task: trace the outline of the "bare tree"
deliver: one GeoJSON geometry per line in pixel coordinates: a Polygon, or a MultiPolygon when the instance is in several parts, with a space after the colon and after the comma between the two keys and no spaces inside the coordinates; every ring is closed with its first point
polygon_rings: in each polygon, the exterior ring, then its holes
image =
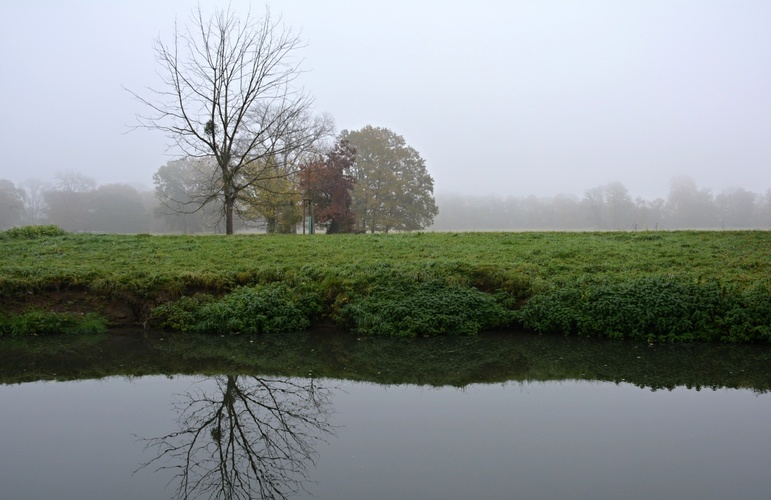
{"type": "Polygon", "coordinates": [[[22,224],[25,206],[24,205],[24,191],[14,185],[14,183],[6,179],[0,179],[0,231],[9,228],[22,224]]]}
{"type": "Polygon", "coordinates": [[[302,490],[310,466],[315,464],[316,452],[314,444],[333,434],[335,429],[328,421],[331,405],[331,391],[312,379],[288,379],[225,375],[216,377],[216,389],[181,394],[174,407],[179,416],[179,429],[160,437],[144,439],[147,449],[157,451],[156,456],[141,466],[140,470],[152,465],[157,470],[172,470],[179,482],[177,497],[183,499],[203,497],[217,499],[285,498],[302,490]]]}
{"type": "Polygon", "coordinates": [[[161,66],[162,89],[149,89],[150,98],[129,91],[150,109],[150,114],[137,117],[141,127],[165,132],[185,156],[213,159],[216,166],[212,174],[209,191],[195,199],[201,206],[217,199],[222,203],[227,234],[233,234],[233,217],[242,191],[274,179],[276,169],[248,167],[268,164],[267,158],[280,158],[289,165],[299,164],[299,158],[332,131],[331,120],[327,117],[313,117],[311,113],[312,99],[294,84],[300,74],[299,60],[294,56],[303,43],[299,37],[272,19],[268,10],[262,18],[253,18],[249,13],[242,21],[230,9],[217,11],[206,20],[200,8],[192,13],[190,25],[175,29],[171,43],[166,44],[159,38],[155,45],[156,57],[161,66]]]}
{"type": "Polygon", "coordinates": [[[49,183],[36,178],[31,178],[24,181],[22,185],[25,194],[24,199],[27,224],[40,224],[44,219],[46,208],[44,196],[44,192],[50,188],[49,183]]]}
{"type": "Polygon", "coordinates": [[[56,225],[68,231],[88,231],[90,227],[90,218],[92,206],[92,196],[97,184],[95,180],[79,172],[70,170],[56,173],[53,189],[43,191],[44,202],[47,207],[47,222],[56,225]]]}
{"type": "Polygon", "coordinates": [[[57,190],[72,193],[83,193],[94,190],[97,185],[96,181],[92,178],[85,175],[77,171],[70,170],[66,171],[58,171],[55,176],[56,181],[55,186],[57,190]]]}

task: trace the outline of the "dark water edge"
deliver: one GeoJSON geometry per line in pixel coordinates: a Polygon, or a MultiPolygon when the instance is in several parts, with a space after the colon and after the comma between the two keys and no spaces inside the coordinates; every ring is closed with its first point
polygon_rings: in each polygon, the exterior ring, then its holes
{"type": "Polygon", "coordinates": [[[200,337],[131,330],[96,336],[0,340],[0,405],[3,409],[3,428],[0,435],[0,498],[118,499],[155,498],[280,498],[464,499],[471,498],[680,499],[767,498],[771,485],[767,465],[771,457],[771,435],[767,431],[771,407],[768,346],[685,344],[663,345],[502,332],[466,337],[403,339],[360,338],[331,330],[277,336],[200,337]]]}
{"type": "Polygon", "coordinates": [[[409,339],[392,339],[360,337],[344,332],[321,330],[278,335],[246,336],[197,336],[135,330],[123,330],[95,336],[0,339],[0,384],[13,384],[46,380],[73,380],[123,376],[194,374],[210,375],[219,374],[262,375],[322,378],[392,384],[464,387],[471,384],[568,380],[625,383],[654,390],[682,387],[698,389],[742,388],[763,394],[771,389],[771,345],[653,344],[642,342],[540,335],[522,332],[488,332],[475,337],[440,337],[409,339]]]}

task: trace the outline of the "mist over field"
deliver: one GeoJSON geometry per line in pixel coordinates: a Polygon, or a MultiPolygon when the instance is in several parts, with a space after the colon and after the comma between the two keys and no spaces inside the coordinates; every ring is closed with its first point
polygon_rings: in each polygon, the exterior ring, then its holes
{"type": "MultiPolygon", "coordinates": [[[[302,70],[294,83],[314,98],[312,112],[333,118],[336,133],[370,125],[392,129],[424,158],[439,211],[431,230],[547,229],[770,228],[771,138],[771,3],[758,1],[564,1],[396,2],[377,4],[342,1],[252,2],[237,0],[230,4],[235,15],[259,17],[268,12],[304,41],[294,60],[302,70]]],[[[27,194],[23,214],[12,204],[2,210],[13,221],[50,221],[54,211],[44,211],[42,191],[57,189],[57,175],[75,172],[92,181],[83,192],[99,191],[104,200],[131,200],[114,217],[133,217],[131,224],[115,223],[111,215],[80,225],[78,230],[145,231],[211,231],[210,212],[188,227],[158,218],[152,175],[182,154],[165,134],[135,128],[144,108],[132,95],[158,89],[161,81],[153,41],[170,42],[176,24],[185,24],[197,3],[191,0],[107,2],[33,0],[0,4],[0,64],[9,71],[0,82],[0,177],[27,194]]],[[[200,1],[202,13],[212,12],[219,2],[200,1]]]]}
{"type": "MultiPolygon", "coordinates": [[[[434,231],[613,230],[627,231],[693,229],[771,229],[771,188],[764,193],[756,193],[743,189],[734,189],[713,193],[710,189],[699,186],[689,176],[674,179],[666,198],[646,199],[634,196],[619,182],[590,188],[583,196],[561,195],[550,197],[479,196],[438,193],[435,198],[439,212],[432,224],[424,229],[434,231]]],[[[222,214],[215,205],[188,213],[176,213],[160,201],[152,191],[145,191],[120,183],[97,186],[92,180],[73,174],[69,188],[63,182],[24,183],[20,191],[9,181],[0,179],[0,230],[21,225],[55,224],[66,231],[112,233],[223,233],[222,214]]],[[[265,219],[249,220],[237,219],[235,228],[240,232],[263,232],[268,230],[265,219]]],[[[291,232],[306,231],[297,226],[291,232]]]]}
{"type": "Polygon", "coordinates": [[[438,231],[552,230],[610,230],[619,231],[693,229],[771,229],[771,189],[761,194],[738,188],[714,194],[708,188],[700,188],[688,176],[674,179],[668,195],[664,198],[647,199],[632,196],[621,183],[612,183],[590,189],[581,197],[570,195],[558,195],[553,197],[473,196],[438,194],[437,201],[440,211],[431,229],[438,231]]]}

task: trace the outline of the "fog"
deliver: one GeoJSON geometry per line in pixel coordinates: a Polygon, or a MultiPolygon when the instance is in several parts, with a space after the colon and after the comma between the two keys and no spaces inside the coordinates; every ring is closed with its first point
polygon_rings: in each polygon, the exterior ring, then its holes
{"type": "MultiPolygon", "coordinates": [[[[673,180],[685,175],[716,194],[735,187],[762,194],[770,187],[771,133],[771,1],[618,0],[594,1],[365,2],[300,0],[270,3],[271,13],[305,38],[301,83],[315,99],[315,112],[331,114],[338,129],[355,130],[369,124],[393,129],[422,155],[434,180],[441,212],[441,196],[498,199],[572,195],[581,200],[590,189],[620,182],[634,198],[667,198],[673,180]]],[[[125,183],[150,191],[154,171],[178,154],[161,134],[132,129],[136,114],[145,111],[123,87],[139,92],[160,86],[152,43],[158,35],[168,40],[176,21],[185,22],[195,1],[141,1],[123,2],[33,0],[0,3],[0,107],[0,178],[19,184],[32,177],[51,181],[59,171],[78,171],[102,184],[125,183]]],[[[249,3],[233,0],[232,8],[245,13],[249,3]]],[[[205,12],[221,2],[200,1],[205,12]]],[[[261,14],[265,4],[254,2],[253,13],[261,14]]]]}
{"type": "MultiPolygon", "coordinates": [[[[758,193],[739,188],[713,193],[710,189],[698,186],[690,177],[682,176],[673,180],[666,198],[646,199],[632,196],[623,184],[615,182],[590,188],[582,197],[563,194],[554,197],[438,194],[435,200],[440,209],[432,224],[422,229],[433,231],[468,231],[589,230],[638,231],[692,229],[724,230],[729,229],[771,229],[771,189],[758,193]]],[[[153,191],[140,190],[123,183],[97,185],[94,180],[74,172],[57,177],[55,182],[24,182],[19,190],[8,180],[0,180],[0,231],[16,226],[53,224],[67,231],[103,233],[173,233],[177,234],[220,233],[225,230],[221,203],[213,203],[200,210],[160,202],[153,191]]],[[[268,219],[251,217],[246,220],[235,218],[235,229],[240,232],[272,231],[268,219]]],[[[305,232],[305,226],[295,222],[279,232],[305,232]]]]}

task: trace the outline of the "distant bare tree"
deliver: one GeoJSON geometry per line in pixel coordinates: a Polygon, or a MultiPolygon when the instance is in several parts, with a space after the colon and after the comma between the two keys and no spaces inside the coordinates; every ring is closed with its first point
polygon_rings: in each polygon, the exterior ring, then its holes
{"type": "Polygon", "coordinates": [[[65,171],[56,173],[54,187],[55,188],[43,191],[44,202],[47,207],[47,222],[56,225],[68,231],[88,231],[90,227],[90,213],[91,195],[96,188],[96,180],[76,171],[65,171]]]}
{"type": "Polygon", "coordinates": [[[55,178],[56,179],[55,186],[57,190],[72,193],[81,193],[91,191],[96,188],[97,183],[94,179],[76,171],[68,170],[70,171],[60,171],[56,173],[55,178]]]}
{"type": "Polygon", "coordinates": [[[217,11],[206,20],[200,8],[192,12],[190,24],[180,29],[176,28],[170,44],[157,39],[155,49],[163,80],[162,89],[149,89],[151,98],[129,91],[150,109],[150,114],[138,116],[139,127],[166,132],[185,156],[199,158],[212,158],[215,166],[211,174],[210,191],[196,195],[194,201],[202,205],[218,200],[222,203],[227,234],[233,234],[233,218],[241,191],[275,179],[275,169],[258,167],[268,165],[267,158],[280,159],[290,165],[299,164],[298,158],[331,132],[332,126],[329,117],[311,117],[312,98],[294,85],[300,72],[299,61],[293,56],[302,45],[301,39],[272,19],[268,10],[259,20],[248,14],[242,21],[230,9],[217,11]]]}
{"type": "Polygon", "coordinates": [[[31,178],[26,180],[21,184],[24,191],[25,217],[28,224],[40,224],[44,219],[44,214],[47,208],[45,203],[44,192],[50,188],[49,183],[36,178],[31,178]]]}
{"type": "Polygon", "coordinates": [[[0,179],[0,231],[18,225],[22,223],[24,211],[24,191],[16,187],[10,180],[4,179],[0,179]]]}
{"type": "Polygon", "coordinates": [[[762,227],[761,214],[762,199],[760,195],[748,191],[742,188],[735,188],[726,190],[715,197],[715,202],[721,227],[734,229],[739,228],[744,229],[749,228],[762,227]]]}
{"type": "Polygon", "coordinates": [[[678,176],[671,180],[669,193],[666,206],[672,227],[684,229],[695,229],[717,227],[721,226],[712,192],[705,188],[699,189],[695,181],[687,176],[678,176]]]}
{"type": "Polygon", "coordinates": [[[761,222],[759,228],[771,229],[771,188],[767,190],[760,203],[760,218],[761,222]]]}

